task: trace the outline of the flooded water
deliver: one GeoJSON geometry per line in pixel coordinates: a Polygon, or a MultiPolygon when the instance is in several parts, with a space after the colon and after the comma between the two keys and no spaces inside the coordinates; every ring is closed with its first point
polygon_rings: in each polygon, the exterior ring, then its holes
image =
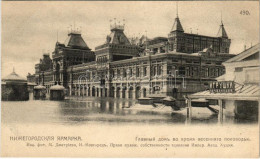
{"type": "MultiPolygon", "coordinates": [[[[110,124],[154,124],[165,124],[169,125],[180,124],[187,124],[186,115],[186,109],[179,111],[173,112],[169,107],[158,111],[146,109],[146,106],[142,106],[141,109],[127,108],[136,104],[137,100],[126,99],[83,97],[75,97],[61,101],[39,100],[32,100],[20,102],[2,102],[2,123],[9,124],[42,124],[63,125],[78,124],[82,125],[91,123],[110,124]]],[[[193,117],[191,121],[192,124],[219,124],[218,115],[212,114],[205,108],[194,109],[193,117]]],[[[226,113],[223,124],[255,123],[251,121],[241,121],[234,119],[234,115],[226,113]]]]}

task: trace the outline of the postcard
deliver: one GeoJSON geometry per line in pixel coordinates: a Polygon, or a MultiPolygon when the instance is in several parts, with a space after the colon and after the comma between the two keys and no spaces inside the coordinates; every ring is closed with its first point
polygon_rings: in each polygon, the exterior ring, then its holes
{"type": "Polygon", "coordinates": [[[1,114],[1,157],[49,157],[130,158],[167,158],[196,157],[219,158],[254,158],[259,157],[259,48],[259,1],[254,1],[1,1],[1,8],[1,114]]]}

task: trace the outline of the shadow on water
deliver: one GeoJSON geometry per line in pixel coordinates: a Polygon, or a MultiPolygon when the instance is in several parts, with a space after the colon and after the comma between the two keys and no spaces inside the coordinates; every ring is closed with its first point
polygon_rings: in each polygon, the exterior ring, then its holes
{"type": "Polygon", "coordinates": [[[171,112],[159,112],[143,110],[132,110],[127,108],[133,106],[136,102],[136,100],[126,99],[102,98],[84,98],[86,99],[78,98],[68,100],[59,103],[59,112],[60,120],[64,120],[65,123],[74,122],[98,122],[121,123],[149,123],[153,124],[160,123],[185,123],[185,116],[181,114],[171,115],[171,112]]]}
{"type": "MultiPolygon", "coordinates": [[[[98,123],[107,124],[105,123],[116,124],[124,123],[145,124],[168,124],[173,125],[180,124],[184,124],[187,122],[186,115],[186,111],[179,111],[173,112],[168,109],[165,111],[155,111],[145,108],[145,106],[141,107],[141,109],[135,109],[127,108],[133,106],[136,102],[136,100],[126,99],[104,98],[96,97],[74,97],[61,101],[37,100],[31,100],[24,102],[2,102],[2,122],[7,123],[31,123],[38,124],[42,123],[55,124],[75,124],[98,123]]],[[[195,113],[190,123],[193,124],[214,124],[218,123],[218,116],[215,114],[206,116],[206,118],[204,114],[197,117],[195,113]]],[[[234,118],[234,116],[226,116],[224,119],[224,123],[238,124],[243,123],[241,124],[257,123],[257,121],[255,122],[244,120],[239,120],[234,118]]]]}

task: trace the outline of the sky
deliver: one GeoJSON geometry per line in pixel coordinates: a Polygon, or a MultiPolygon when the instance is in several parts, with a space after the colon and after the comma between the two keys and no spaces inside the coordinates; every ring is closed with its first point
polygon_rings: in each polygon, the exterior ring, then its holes
{"type": "MultiPolygon", "coordinates": [[[[75,2],[69,1],[41,1],[35,2],[29,1],[25,2],[19,1],[2,1],[2,15],[1,22],[2,26],[1,43],[1,62],[2,78],[11,73],[14,67],[16,72],[23,77],[27,76],[28,72],[35,73],[34,66],[42,57],[43,53],[50,53],[54,50],[56,41],[63,43],[66,39],[70,25],[81,28],[82,32],[82,36],[89,47],[94,51],[95,47],[104,43],[108,34],[110,33],[110,20],[115,18],[122,23],[125,18],[125,33],[127,37],[132,37],[142,35],[147,31],[148,38],[153,38],[159,36],[167,37],[176,16],[176,2],[170,1],[162,1],[158,2],[154,1],[135,1],[123,2],[115,1],[105,2],[99,1],[95,2],[91,1],[79,1],[75,2]]],[[[231,41],[230,53],[237,54],[244,50],[244,45],[250,46],[259,42],[259,1],[226,1],[222,2],[210,1],[180,1],[178,4],[178,14],[182,25],[185,32],[189,33],[191,32],[209,36],[216,36],[221,20],[221,12],[223,22],[227,33],[231,41]],[[243,15],[239,14],[244,10],[248,10],[249,15],[243,15]]]]}

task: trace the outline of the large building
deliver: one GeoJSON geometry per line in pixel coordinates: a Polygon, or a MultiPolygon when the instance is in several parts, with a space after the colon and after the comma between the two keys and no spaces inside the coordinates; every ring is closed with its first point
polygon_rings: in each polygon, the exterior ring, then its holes
{"type": "Polygon", "coordinates": [[[208,88],[208,82],[212,81],[217,77],[225,74],[225,69],[222,63],[235,55],[229,54],[229,49],[231,41],[228,37],[222,22],[216,37],[185,33],[182,27],[179,17],[177,16],[168,37],[157,37],[153,39],[149,39],[143,35],[136,43],[128,39],[124,33],[124,25],[115,24],[110,26],[110,34],[104,38],[106,42],[101,45],[96,47],[94,52],[89,48],[82,38],[80,33],[76,31],[72,31],[68,34],[68,38],[64,44],[57,42],[52,57],[52,62],[48,57],[44,57],[36,67],[35,75],[30,75],[30,77],[35,77],[36,84],[43,84],[48,88],[57,83],[62,84],[67,90],[67,95],[88,96],[131,98],[136,98],[150,96],[154,94],[161,96],[172,96],[181,100],[184,95],[204,90],[208,88]],[[42,67],[46,64],[48,67],[42,67]]]}

